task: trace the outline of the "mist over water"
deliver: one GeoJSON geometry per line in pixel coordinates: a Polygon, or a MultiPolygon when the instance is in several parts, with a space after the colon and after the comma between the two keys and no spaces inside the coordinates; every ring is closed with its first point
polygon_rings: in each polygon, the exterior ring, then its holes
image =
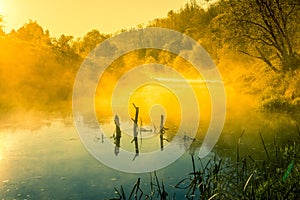
{"type": "MultiPolygon", "coordinates": [[[[96,159],[91,153],[91,147],[115,161],[120,167],[135,166],[146,153],[158,152],[157,160],[167,161],[176,152],[185,152],[180,158],[166,167],[157,167],[157,175],[164,183],[167,191],[174,192],[174,185],[186,177],[191,177],[193,157],[200,171],[211,160],[218,158],[225,162],[240,164],[237,154],[242,158],[252,158],[258,162],[266,160],[266,148],[271,158],[277,153],[277,147],[295,146],[299,133],[300,118],[299,113],[300,78],[298,56],[288,65],[277,58],[278,52],[270,47],[261,49],[266,51],[272,62],[280,71],[274,71],[264,62],[236,52],[236,48],[259,57],[255,43],[249,42],[227,42],[226,38],[233,35],[231,31],[249,31],[254,35],[261,32],[254,28],[244,29],[227,27],[226,19],[232,21],[226,1],[218,1],[222,4],[217,4],[205,10],[193,3],[176,12],[170,11],[166,18],[153,20],[148,26],[169,28],[191,36],[209,52],[218,67],[223,81],[217,80],[209,73],[212,62],[202,61],[203,69],[207,69],[208,80],[184,57],[201,63],[202,59],[183,51],[179,55],[163,50],[149,48],[131,51],[114,60],[107,68],[97,83],[91,105],[86,100],[85,92],[78,96],[83,99],[77,104],[88,117],[77,119],[72,111],[72,94],[77,73],[84,60],[89,56],[87,63],[97,62],[93,58],[100,54],[109,55],[119,51],[118,46],[108,42],[105,51],[92,51],[98,44],[111,37],[96,30],[91,31],[81,38],[75,39],[71,36],[65,35],[54,38],[36,22],[30,21],[19,29],[6,34],[2,31],[3,21],[0,15],[0,188],[0,197],[6,199],[100,199],[114,197],[114,187],[122,186],[126,192],[130,192],[137,179],[142,178],[144,191],[150,193],[149,173],[125,173],[110,167],[96,159]],[[220,137],[213,149],[204,159],[198,159],[197,155],[208,130],[213,115],[210,88],[218,90],[224,83],[226,94],[226,120],[220,137]],[[90,143],[89,147],[82,142],[74,121],[80,122],[90,143]],[[184,105],[186,113],[194,113],[182,118],[184,105]],[[138,106],[139,112],[136,125],[134,122],[138,106]],[[172,143],[174,152],[166,152],[172,143]],[[121,157],[127,153],[136,154],[131,157],[121,157]],[[94,108],[95,113],[90,113],[88,108],[94,108]],[[197,129],[190,125],[196,123],[197,129]],[[192,99],[198,103],[192,105],[192,99]],[[181,127],[183,119],[186,123],[181,127]]],[[[299,9],[292,13],[290,23],[290,36],[297,38],[299,9]]],[[[194,48],[186,39],[165,45],[176,49],[184,45],[188,51],[194,48]]],[[[299,54],[299,40],[290,40],[294,45],[295,52],[292,56],[299,54]]],[[[184,198],[185,190],[175,190],[176,197],[180,199],[184,198]]],[[[94,73],[97,65],[84,75],[98,79],[94,73]]],[[[149,159],[142,164],[150,169],[156,163],[149,159]]],[[[236,1],[251,13],[255,10],[242,2],[236,1]]],[[[283,174],[290,160],[280,166],[283,174]]],[[[89,82],[84,82],[86,87],[84,91],[91,90],[89,82]]],[[[142,44],[151,44],[151,40],[145,39],[142,44]]],[[[261,185],[269,184],[269,179],[261,185]]],[[[284,4],[288,10],[289,5],[284,4]]]]}
{"type": "MultiPolygon", "coordinates": [[[[59,87],[54,86],[49,88],[42,82],[33,87],[39,88],[38,92],[30,93],[26,90],[34,86],[20,87],[26,79],[35,82],[37,78],[25,70],[17,75],[23,77],[22,81],[9,82],[8,71],[2,71],[2,75],[7,83],[7,96],[2,95],[2,99],[9,102],[13,109],[9,109],[2,106],[0,134],[0,193],[9,198],[110,198],[113,193],[113,187],[123,185],[128,191],[139,176],[147,183],[149,174],[134,175],[117,171],[109,168],[95,159],[84,147],[74,126],[71,110],[71,98],[62,99],[61,93],[56,93],[59,87]],[[20,94],[13,90],[9,90],[11,84],[21,89],[20,94]],[[22,95],[19,99],[11,98],[15,95],[22,95]],[[32,103],[31,98],[38,98],[32,103]]],[[[109,73],[105,74],[99,82],[95,97],[95,106],[99,124],[91,123],[87,120],[83,122],[92,130],[100,124],[103,128],[103,136],[99,133],[90,135],[94,144],[101,146],[102,136],[114,145],[115,126],[114,121],[115,114],[120,116],[122,134],[121,148],[130,152],[135,152],[134,146],[131,142],[133,135],[133,124],[134,110],[133,103],[140,107],[140,121],[138,125],[149,131],[138,136],[142,139],[141,152],[161,151],[161,147],[159,135],[160,115],[165,115],[165,122],[164,126],[168,128],[164,135],[164,149],[170,142],[174,142],[178,147],[187,151],[181,158],[169,166],[158,171],[158,175],[163,178],[166,185],[171,190],[174,183],[180,181],[183,175],[187,174],[192,170],[190,155],[198,151],[201,145],[209,124],[211,115],[210,97],[206,86],[218,87],[218,83],[196,81],[200,76],[191,75],[192,73],[175,67],[176,70],[184,74],[190,87],[194,90],[199,104],[200,111],[199,115],[200,119],[197,135],[188,151],[184,138],[189,138],[190,126],[183,127],[183,131],[179,133],[181,140],[172,141],[180,123],[180,105],[176,97],[168,88],[155,84],[145,84],[138,88],[130,89],[130,84],[144,79],[141,73],[145,73],[145,68],[141,67],[131,74],[138,78],[124,77],[124,82],[115,85],[120,75],[109,73]],[[116,106],[117,110],[110,110],[111,102],[116,106]],[[118,93],[113,96],[107,95],[114,91],[118,93]],[[125,102],[119,101],[129,95],[125,102]]],[[[257,108],[258,99],[253,95],[245,95],[228,83],[225,78],[227,101],[226,120],[222,134],[211,154],[203,161],[211,159],[214,155],[234,158],[236,152],[235,145],[242,131],[245,130],[240,149],[242,155],[252,154],[256,159],[265,158],[263,147],[260,142],[258,131],[262,133],[269,146],[274,137],[281,143],[287,142],[297,134],[295,124],[299,123],[299,117],[291,115],[261,113],[257,108]]],[[[147,73],[155,75],[162,81],[179,90],[184,95],[186,88],[178,77],[166,78],[153,67],[148,69],[147,73]]],[[[56,83],[61,86],[68,86],[63,82],[73,79],[62,78],[56,83]]],[[[114,148],[105,150],[113,157],[118,158],[114,148]]],[[[184,192],[177,191],[178,196],[184,196],[184,192]]],[[[45,83],[49,82],[55,81],[48,78],[45,83]]],[[[163,69],[169,73],[172,69],[163,69]]],[[[68,90],[59,90],[68,94],[68,90]]],[[[133,55],[127,55],[131,60],[133,55]]],[[[118,62],[110,66],[113,68],[118,62]]],[[[192,123],[193,118],[189,119],[192,123]]]]}

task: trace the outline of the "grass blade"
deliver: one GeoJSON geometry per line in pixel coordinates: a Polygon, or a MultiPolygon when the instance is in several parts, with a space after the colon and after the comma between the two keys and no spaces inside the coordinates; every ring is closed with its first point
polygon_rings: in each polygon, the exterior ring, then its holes
{"type": "Polygon", "coordinates": [[[246,189],[251,179],[254,174],[254,171],[249,177],[246,182],[244,186],[243,191],[245,192],[246,189]]]}
{"type": "Polygon", "coordinates": [[[293,168],[294,164],[294,160],[292,160],[290,164],[289,164],[287,169],[284,175],[283,176],[282,180],[285,182],[293,168]]]}
{"type": "Polygon", "coordinates": [[[267,156],[268,160],[270,159],[269,154],[266,147],[264,140],[262,136],[262,133],[259,131],[260,138],[262,143],[267,156]]]}
{"type": "Polygon", "coordinates": [[[212,200],[214,198],[219,194],[217,193],[213,195],[207,200],[212,200]]]}

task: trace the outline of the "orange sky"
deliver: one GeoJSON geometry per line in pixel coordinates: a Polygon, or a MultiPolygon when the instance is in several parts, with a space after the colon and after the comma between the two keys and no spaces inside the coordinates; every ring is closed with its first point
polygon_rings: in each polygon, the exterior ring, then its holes
{"type": "Polygon", "coordinates": [[[169,10],[178,10],[190,0],[116,0],[33,0],[0,0],[0,13],[4,18],[4,29],[7,33],[12,29],[17,29],[20,27],[30,19],[35,20],[45,29],[49,29],[51,36],[58,36],[62,34],[72,35],[76,37],[84,36],[89,31],[95,28],[104,33],[113,33],[123,28],[129,28],[143,23],[147,24],[149,20],[160,17],[166,17],[169,10]]]}

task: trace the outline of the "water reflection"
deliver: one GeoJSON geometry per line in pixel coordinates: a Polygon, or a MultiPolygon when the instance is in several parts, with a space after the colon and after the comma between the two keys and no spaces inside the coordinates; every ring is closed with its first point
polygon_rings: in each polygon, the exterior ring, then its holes
{"type": "Polygon", "coordinates": [[[165,116],[161,115],[160,130],[160,143],[161,151],[165,150],[164,149],[164,145],[163,141],[166,140],[168,143],[169,141],[169,140],[165,138],[164,139],[164,134],[167,129],[168,131],[168,128],[164,127],[164,117],[165,116]]]}
{"type": "Polygon", "coordinates": [[[101,139],[101,143],[104,143],[104,134],[102,133],[100,137],[96,136],[95,135],[94,142],[96,143],[100,141],[101,139]]]}
{"type": "MultiPolygon", "coordinates": [[[[86,151],[78,137],[75,128],[61,120],[54,120],[51,123],[33,131],[15,128],[6,128],[0,130],[0,139],[2,160],[0,160],[0,192],[1,198],[8,199],[49,199],[105,199],[113,197],[113,188],[121,184],[125,190],[130,190],[132,185],[138,178],[142,178],[146,184],[150,176],[147,174],[129,174],[110,169],[91,157],[86,151]]],[[[121,154],[121,146],[125,145],[123,136],[119,122],[117,115],[112,123],[117,127],[115,135],[115,139],[107,137],[99,133],[93,142],[98,145],[105,145],[110,138],[118,143],[118,133],[121,132],[120,145],[115,144],[115,146],[119,146],[121,154]]],[[[178,165],[173,165],[158,173],[158,177],[163,177],[162,174],[166,175],[164,182],[167,190],[170,190],[173,181],[181,178],[178,174],[178,165]]],[[[185,166],[187,162],[183,156],[180,166],[185,166]]],[[[188,173],[189,167],[180,170],[184,173],[188,173]]],[[[159,141],[159,134],[156,134],[155,141],[159,141]]],[[[97,127],[89,125],[90,128],[94,129],[97,127]]],[[[130,144],[130,139],[125,141],[130,144]]],[[[150,143],[145,142],[145,147],[150,143]]],[[[146,131],[151,129],[144,128],[146,131]]]]}
{"type": "MultiPolygon", "coordinates": [[[[41,123],[35,122],[34,129],[21,128],[12,124],[3,126],[0,130],[0,197],[6,199],[106,199],[114,197],[113,188],[122,184],[125,191],[131,191],[133,185],[139,177],[147,188],[149,184],[149,173],[141,174],[124,173],[105,166],[92,157],[83,146],[74,127],[71,123],[73,119],[54,119],[41,123]]],[[[178,199],[184,199],[185,190],[174,190],[173,186],[193,170],[192,160],[193,158],[196,166],[204,166],[215,154],[222,155],[226,153],[236,159],[236,141],[240,137],[241,129],[246,129],[240,145],[241,156],[250,154],[256,159],[265,158],[263,147],[259,139],[258,131],[260,128],[267,145],[274,141],[273,134],[277,133],[277,142],[284,142],[290,140],[298,135],[295,123],[299,124],[299,117],[297,121],[277,115],[254,120],[253,116],[243,119],[245,122],[235,120],[227,122],[221,138],[213,153],[203,160],[198,160],[196,156],[202,139],[190,137],[189,132],[182,132],[177,140],[172,140],[177,146],[187,152],[178,160],[169,166],[158,171],[158,178],[163,179],[167,191],[175,192],[178,199]]],[[[160,125],[156,132],[154,126],[149,126],[141,123],[137,130],[149,130],[139,135],[139,146],[140,152],[156,149],[160,152],[160,125]]],[[[125,148],[131,151],[135,151],[134,144],[130,143],[132,139],[133,128],[132,123],[119,125],[121,133],[119,153],[116,157],[113,147],[104,152],[122,162],[122,149],[125,148]],[[128,126],[130,134],[126,134],[128,126]]],[[[90,130],[97,129],[96,125],[86,123],[91,141],[98,148],[112,141],[114,147],[114,139],[110,137],[115,129],[117,120],[113,118],[105,124],[110,133],[109,137],[101,132],[94,135],[90,130]]],[[[164,133],[164,137],[173,132],[173,128],[167,124],[169,129],[164,133]]],[[[130,162],[135,164],[142,156],[142,152],[133,163],[131,157],[130,162]]],[[[169,145],[164,140],[164,149],[169,145]]],[[[143,165],[152,165],[151,160],[143,165]]]]}
{"type": "MultiPolygon", "coordinates": [[[[160,148],[162,152],[164,149],[164,141],[170,142],[169,141],[166,137],[165,139],[164,135],[166,130],[170,130],[168,128],[164,127],[165,122],[164,121],[164,115],[160,115],[160,126],[159,133],[153,132],[153,129],[149,129],[142,127],[142,122],[140,118],[140,128],[138,125],[139,111],[139,107],[137,107],[134,103],[133,106],[135,109],[135,117],[132,119],[133,123],[133,138],[130,142],[130,143],[134,143],[135,154],[132,160],[133,162],[139,155],[140,151],[142,148],[143,134],[141,133],[151,133],[155,136],[153,137],[156,138],[155,135],[159,135],[158,139],[159,137],[160,148]],[[140,142],[138,139],[138,133],[140,133],[140,142]]],[[[122,134],[119,116],[115,114],[114,122],[115,126],[115,130],[114,133],[111,138],[114,140],[114,144],[115,144],[114,148],[114,152],[117,157],[119,155],[121,144],[120,146],[122,134]]],[[[101,134],[102,138],[102,144],[104,141],[104,135],[103,133],[101,134]]],[[[99,139],[100,141],[100,137],[96,137],[96,141],[97,143],[99,139]]],[[[154,128],[154,132],[156,130],[155,126],[154,128]]],[[[188,143],[187,145],[186,143],[187,147],[188,149],[188,143]]],[[[147,149],[147,147],[144,148],[147,149]]]]}
{"type": "Polygon", "coordinates": [[[131,140],[131,144],[134,140],[135,148],[135,155],[133,159],[133,161],[135,160],[138,155],[139,157],[139,153],[138,138],[138,119],[139,111],[139,107],[137,107],[133,102],[133,105],[135,109],[135,118],[133,120],[134,123],[133,128],[133,137],[134,137],[132,141],[131,140]]]}
{"type": "Polygon", "coordinates": [[[120,123],[119,118],[116,114],[114,121],[116,126],[116,130],[115,131],[116,135],[113,135],[115,145],[115,149],[114,152],[116,156],[119,154],[120,142],[121,138],[121,134],[120,123]]]}

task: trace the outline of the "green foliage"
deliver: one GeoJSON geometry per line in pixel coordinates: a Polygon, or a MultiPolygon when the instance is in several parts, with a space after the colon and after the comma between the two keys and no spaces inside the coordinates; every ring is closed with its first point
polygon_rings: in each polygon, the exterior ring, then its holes
{"type": "Polygon", "coordinates": [[[219,23],[227,24],[225,35],[224,33],[222,37],[227,38],[234,48],[241,52],[264,61],[273,71],[285,71],[298,69],[300,65],[299,46],[299,33],[300,29],[299,20],[300,5],[294,3],[294,1],[286,0],[251,0],[246,2],[238,0],[229,0],[228,5],[229,11],[219,23]]]}
{"type": "MultiPolygon", "coordinates": [[[[73,84],[78,69],[82,61],[93,48],[102,41],[110,36],[102,34],[97,30],[93,30],[87,33],[82,39],[80,38],[75,41],[72,36],[67,36],[63,34],[58,38],[51,38],[48,30],[44,31],[42,27],[35,21],[30,20],[16,31],[12,30],[10,34],[5,34],[0,26],[0,79],[5,84],[0,84],[1,93],[0,98],[0,104],[1,118],[13,113],[25,113],[33,110],[39,112],[39,111],[48,112],[71,112],[71,101],[73,84]]],[[[4,18],[0,17],[0,24],[1,25],[4,18]]]]}
{"type": "Polygon", "coordinates": [[[288,112],[293,110],[290,104],[288,99],[284,97],[280,96],[273,96],[267,99],[262,102],[262,107],[264,110],[271,111],[286,111],[288,112]]]}
{"type": "MultiPolygon", "coordinates": [[[[261,100],[261,109],[273,111],[283,110],[292,111],[300,107],[299,58],[299,48],[300,44],[298,16],[300,6],[292,1],[274,0],[270,1],[262,0],[245,2],[247,1],[229,0],[231,1],[217,1],[204,9],[197,1],[192,1],[177,11],[169,11],[166,18],[156,19],[149,23],[148,26],[170,28],[181,32],[190,36],[202,44],[218,65],[227,86],[234,88],[237,92],[250,94],[261,100]],[[263,62],[241,56],[240,51],[262,60],[263,62]]],[[[36,22],[31,20],[16,31],[6,34],[2,31],[3,18],[0,17],[0,63],[0,77],[5,84],[1,84],[0,109],[6,112],[16,109],[51,109],[61,102],[68,105],[63,107],[71,107],[72,82],[82,61],[97,44],[111,36],[101,33],[97,30],[91,30],[83,37],[74,40],[73,36],[62,35],[58,38],[51,38],[49,31],[45,30],[36,22]],[[16,87],[19,92],[15,93],[16,87]]],[[[123,65],[129,66],[137,63],[136,58],[147,62],[157,62],[170,65],[176,64],[178,59],[165,52],[156,52],[152,50],[136,52],[137,55],[122,61],[123,65]]],[[[115,65],[111,70],[118,71],[119,66],[115,65]]]]}
{"type": "Polygon", "coordinates": [[[266,111],[294,112],[295,113],[299,112],[300,106],[299,102],[300,92],[300,80],[299,82],[300,74],[300,70],[296,70],[296,71],[283,74],[284,73],[269,73],[265,75],[260,77],[255,80],[257,85],[253,87],[253,91],[255,89],[259,90],[259,95],[261,99],[261,108],[266,111]]]}
{"type": "MultiPolygon", "coordinates": [[[[261,135],[261,141],[266,155],[265,159],[256,160],[254,155],[246,155],[234,161],[229,158],[222,158],[215,156],[205,163],[200,159],[195,162],[194,155],[191,155],[192,167],[192,171],[184,178],[176,184],[173,191],[168,191],[175,193],[167,199],[176,199],[176,193],[180,190],[185,192],[185,199],[232,199],[282,199],[300,199],[300,167],[299,163],[300,159],[300,146],[296,144],[300,139],[300,133],[298,129],[299,136],[294,142],[279,146],[275,143],[270,147],[261,135]]],[[[139,179],[133,188],[131,194],[135,191],[136,197],[153,198],[155,193],[161,194],[162,193],[160,188],[164,188],[163,181],[160,185],[155,171],[154,173],[157,187],[153,187],[152,177],[151,180],[151,192],[149,195],[139,187],[141,180],[139,179]]],[[[121,185],[121,192],[117,189],[118,199],[126,199],[126,193],[121,185]]],[[[242,139],[242,134],[236,143],[239,144],[242,139]]],[[[239,150],[236,154],[239,155],[239,150]]],[[[161,197],[160,199],[166,199],[161,197]]]]}
{"type": "Polygon", "coordinates": [[[49,31],[44,31],[42,27],[35,21],[30,20],[29,23],[24,24],[24,25],[15,32],[12,32],[11,36],[27,42],[35,43],[39,45],[49,44],[50,42],[50,38],[49,31]]]}
{"type": "Polygon", "coordinates": [[[89,52],[93,50],[96,46],[97,45],[109,37],[109,35],[101,34],[98,30],[94,29],[94,30],[89,31],[83,38],[77,41],[74,45],[77,49],[78,53],[83,56],[87,56],[89,52]]]}

